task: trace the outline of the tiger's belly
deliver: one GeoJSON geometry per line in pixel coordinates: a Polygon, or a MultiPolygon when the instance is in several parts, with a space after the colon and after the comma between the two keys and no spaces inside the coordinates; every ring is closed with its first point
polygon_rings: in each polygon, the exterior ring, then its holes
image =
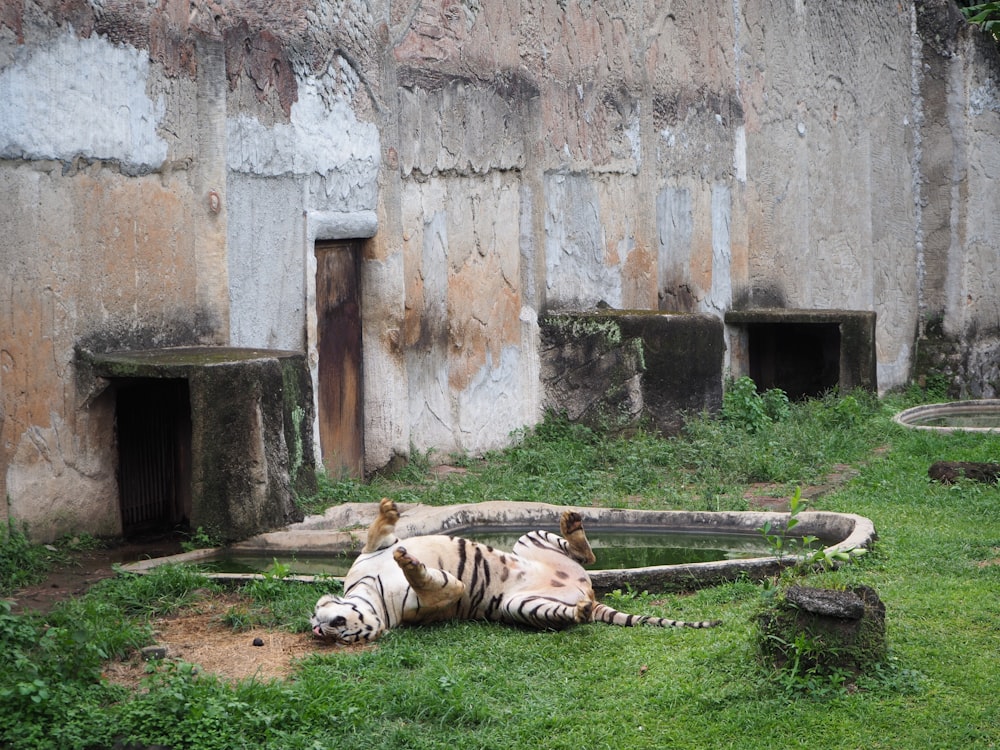
{"type": "Polygon", "coordinates": [[[573,607],[579,600],[593,597],[589,577],[578,563],[559,553],[542,554],[539,559],[530,559],[461,538],[435,535],[407,538],[389,548],[361,557],[345,578],[345,589],[349,589],[353,582],[368,577],[378,576],[389,619],[394,624],[423,624],[455,619],[507,620],[505,606],[512,598],[532,594],[544,595],[573,607]],[[417,598],[393,557],[394,550],[400,545],[427,567],[441,570],[462,581],[465,587],[460,599],[448,608],[430,611],[418,606],[417,598]]]}

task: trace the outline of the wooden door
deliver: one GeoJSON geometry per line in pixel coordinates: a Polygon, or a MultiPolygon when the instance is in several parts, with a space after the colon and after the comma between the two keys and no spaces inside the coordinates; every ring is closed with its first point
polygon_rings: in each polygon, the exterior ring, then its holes
{"type": "Polygon", "coordinates": [[[360,243],[356,241],[316,242],[316,295],[318,336],[318,399],[321,452],[326,470],[333,477],[345,476],[362,477],[364,469],[362,351],[360,300],[360,243]]]}

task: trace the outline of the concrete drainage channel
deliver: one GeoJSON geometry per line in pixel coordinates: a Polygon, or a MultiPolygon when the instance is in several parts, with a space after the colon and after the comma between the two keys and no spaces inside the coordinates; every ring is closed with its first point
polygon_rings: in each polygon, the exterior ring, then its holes
{"type": "MultiPolygon", "coordinates": [[[[122,571],[142,574],[164,564],[208,565],[227,554],[241,554],[267,559],[282,557],[323,558],[339,557],[348,563],[362,547],[367,528],[378,512],[377,503],[349,503],[329,508],[324,515],[310,517],[283,530],[262,534],[224,549],[206,549],[124,565],[122,571]]],[[[496,501],[483,503],[438,507],[400,504],[402,515],[396,530],[400,539],[427,534],[461,535],[473,529],[558,530],[560,514],[567,508],[549,504],[496,501]]],[[[759,580],[779,573],[782,567],[794,562],[787,557],[764,556],[682,564],[589,571],[595,591],[600,594],[629,586],[637,590],[667,591],[700,588],[744,577],[759,580]]],[[[648,511],[600,508],[578,508],[588,529],[640,530],[645,534],[661,532],[675,534],[761,536],[759,531],[768,520],[777,529],[788,519],[788,513],[766,512],[648,511]]],[[[830,552],[871,547],[877,535],[873,523],[863,516],[814,510],[798,514],[797,536],[816,536],[830,552]]],[[[239,582],[263,577],[262,573],[210,572],[214,580],[239,582]]],[[[317,575],[288,575],[289,580],[316,581],[317,575]]]]}

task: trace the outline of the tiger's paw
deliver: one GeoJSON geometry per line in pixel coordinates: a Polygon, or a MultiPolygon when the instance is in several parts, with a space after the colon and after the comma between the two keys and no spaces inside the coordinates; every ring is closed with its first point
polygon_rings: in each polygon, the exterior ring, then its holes
{"type": "Polygon", "coordinates": [[[393,525],[399,520],[400,516],[396,503],[392,500],[388,498],[382,498],[380,502],[379,513],[381,520],[393,524],[393,525]]]}
{"type": "Polygon", "coordinates": [[[422,563],[409,553],[404,547],[400,546],[394,550],[393,555],[395,561],[405,573],[409,572],[419,574],[425,567],[422,563]]]}
{"type": "Polygon", "coordinates": [[[583,599],[577,603],[575,621],[578,623],[588,623],[592,621],[593,615],[594,601],[590,599],[583,599]]]}
{"type": "Polygon", "coordinates": [[[583,519],[579,512],[567,510],[563,512],[560,524],[562,536],[567,539],[575,533],[583,530],[583,519]]]}

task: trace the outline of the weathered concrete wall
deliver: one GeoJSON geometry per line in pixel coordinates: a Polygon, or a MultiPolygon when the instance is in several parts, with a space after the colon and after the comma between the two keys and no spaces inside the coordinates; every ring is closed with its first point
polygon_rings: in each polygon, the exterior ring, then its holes
{"type": "Polygon", "coordinates": [[[918,80],[920,108],[921,231],[918,260],[920,276],[917,375],[945,378],[954,397],[1000,397],[1000,215],[1000,192],[996,187],[1000,172],[1000,60],[990,39],[966,25],[958,11],[944,0],[928,0],[917,7],[916,25],[920,33],[921,74],[918,80]]]}
{"type": "Polygon", "coordinates": [[[190,64],[206,64],[202,78],[166,78],[147,50],[118,42],[96,29],[102,24],[88,8],[66,7],[69,17],[53,18],[26,7],[21,18],[14,7],[0,22],[0,230],[0,494],[10,499],[3,513],[26,523],[37,538],[50,538],[77,530],[106,535],[119,532],[112,400],[76,392],[73,363],[76,345],[102,350],[119,347],[224,342],[228,335],[228,286],[225,263],[225,216],[208,209],[208,193],[224,182],[218,134],[211,115],[224,93],[213,73],[211,45],[190,48],[190,64]]]}
{"type": "Polygon", "coordinates": [[[911,6],[868,2],[845,4],[759,1],[744,2],[740,30],[741,61],[736,71],[746,112],[747,188],[750,258],[747,285],[737,290],[738,306],[773,306],[877,311],[879,385],[883,388],[899,385],[908,377],[917,304],[916,196],[914,102],[910,89],[914,72],[911,6]]]}
{"type": "Polygon", "coordinates": [[[740,115],[729,77],[733,53],[731,9],[691,3],[665,7],[627,3],[552,3],[522,3],[516,10],[501,4],[423,5],[417,15],[390,26],[394,67],[388,82],[398,86],[398,125],[382,133],[390,148],[398,150],[400,191],[406,289],[405,345],[408,383],[410,440],[417,448],[480,450],[504,444],[511,429],[539,418],[544,400],[539,379],[537,318],[546,310],[592,309],[598,302],[624,308],[722,311],[728,304],[731,266],[745,256],[739,221],[732,221],[734,143],[733,122],[740,115]]]}
{"type": "MultiPolygon", "coordinates": [[[[303,0],[225,4],[204,0],[132,4],[19,0],[0,12],[0,188],[9,200],[0,203],[0,493],[11,496],[10,513],[49,537],[68,530],[113,531],[116,525],[112,403],[76,391],[72,350],[213,343],[302,350],[316,368],[315,241],[361,238],[366,468],[371,471],[416,450],[479,452],[505,444],[511,431],[541,416],[539,315],[597,306],[710,314],[755,307],[840,308],[876,312],[879,388],[906,383],[925,330],[940,331],[945,344],[934,364],[972,395],[995,394],[1000,326],[996,244],[1000,205],[1000,102],[997,51],[955,16],[949,0],[837,4],[784,0],[646,2],[554,0],[518,3],[303,0]]],[[[727,358],[745,356],[731,330],[727,358]]]]}
{"type": "Polygon", "coordinates": [[[718,411],[722,406],[724,337],[722,319],[708,314],[672,314],[649,311],[620,311],[600,310],[592,313],[547,315],[541,319],[541,379],[545,393],[545,408],[597,429],[624,431],[640,428],[668,435],[680,433],[686,415],[718,411]]]}

